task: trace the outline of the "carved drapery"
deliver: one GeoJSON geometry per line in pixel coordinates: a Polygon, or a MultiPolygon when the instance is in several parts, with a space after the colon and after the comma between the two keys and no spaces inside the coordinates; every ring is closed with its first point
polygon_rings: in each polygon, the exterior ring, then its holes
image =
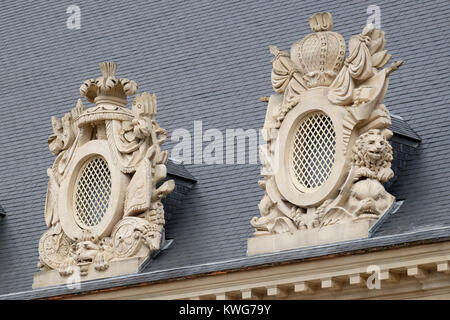
{"type": "Polygon", "coordinates": [[[39,267],[43,270],[57,270],[63,277],[74,273],[74,267],[79,267],[81,276],[87,275],[90,265],[100,272],[106,270],[112,261],[136,257],[144,258],[159,249],[164,238],[164,208],[160,200],[174,189],[174,181],[170,180],[157,187],[166,176],[167,151],[160,150],[166,138],[166,131],[156,123],[156,96],[145,93],[135,96],[131,110],[126,108],[126,97],[136,94],[137,84],[132,80],[115,77],[116,64],[111,62],[100,63],[102,77],[85,81],[80,88],[80,93],[90,102],[94,102],[96,106],[85,108],[80,98],[74,108],[61,119],[52,116],[53,133],[48,140],[50,150],[56,157],[53,167],[47,170],[49,179],[45,211],[45,221],[49,229],[43,235],[39,243],[39,267]]]}
{"type": "Polygon", "coordinates": [[[388,128],[391,124],[389,112],[383,102],[387,87],[390,73],[398,68],[403,62],[394,62],[390,67],[382,69],[391,57],[384,48],[386,44],[383,31],[374,29],[373,25],[366,26],[360,34],[349,39],[349,56],[345,59],[345,42],[341,35],[332,31],[332,16],[326,12],[313,15],[310,19],[311,28],[314,32],[292,46],[290,54],[273,46],[269,48],[274,57],[272,61],[272,85],[276,93],[269,98],[264,128],[266,144],[260,147],[263,180],[258,182],[265,194],[259,204],[260,217],[254,217],[251,222],[257,236],[313,229],[340,223],[352,223],[359,220],[378,220],[393,203],[394,197],[386,192],[382,184],[392,178],[394,173],[391,168],[392,150],[388,140],[393,134],[388,128]]]}

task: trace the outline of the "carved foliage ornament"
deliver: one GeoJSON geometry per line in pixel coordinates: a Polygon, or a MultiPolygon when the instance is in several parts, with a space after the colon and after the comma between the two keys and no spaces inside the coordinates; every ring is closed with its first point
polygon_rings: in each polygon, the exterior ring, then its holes
{"type": "Polygon", "coordinates": [[[251,221],[256,236],[317,228],[338,223],[350,223],[362,219],[378,220],[393,203],[394,197],[386,192],[382,184],[394,176],[391,168],[392,148],[387,140],[393,135],[388,128],[391,124],[389,112],[383,102],[387,88],[390,73],[398,68],[403,61],[395,62],[389,67],[382,69],[391,57],[384,48],[386,44],[383,31],[374,29],[373,25],[367,25],[360,34],[351,37],[348,43],[349,55],[345,58],[346,44],[341,35],[332,31],[333,23],[331,14],[326,12],[313,15],[310,19],[310,25],[313,32],[292,45],[290,52],[281,51],[276,46],[269,46],[274,57],[272,61],[272,84],[276,93],[269,98],[264,128],[267,144],[260,147],[260,154],[263,165],[262,172],[264,179],[258,182],[265,193],[259,205],[261,217],[254,217],[251,221]]]}
{"type": "Polygon", "coordinates": [[[74,266],[80,267],[81,275],[86,275],[91,264],[98,271],[106,271],[111,261],[135,257],[146,257],[159,248],[164,238],[164,208],[160,200],[174,189],[174,181],[170,180],[157,187],[158,183],[166,177],[167,152],[160,149],[166,138],[166,131],[156,123],[157,106],[155,94],[144,93],[134,97],[131,110],[126,108],[126,96],[134,95],[138,87],[135,81],[115,77],[116,64],[111,62],[100,63],[102,77],[85,81],[80,88],[80,93],[90,102],[96,103],[92,108],[85,108],[80,98],[71,113],[65,114],[62,119],[52,117],[53,134],[48,139],[49,149],[56,157],[53,167],[47,170],[49,179],[45,211],[45,220],[49,229],[43,234],[39,243],[39,267],[44,270],[55,269],[64,277],[74,272],[74,266]]]}

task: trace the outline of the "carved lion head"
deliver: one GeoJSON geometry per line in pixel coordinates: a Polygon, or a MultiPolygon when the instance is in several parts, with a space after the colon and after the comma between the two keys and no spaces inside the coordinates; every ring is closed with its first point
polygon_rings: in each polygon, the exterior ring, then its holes
{"type": "Polygon", "coordinates": [[[388,140],[392,136],[392,132],[387,129],[372,129],[359,136],[353,149],[353,163],[357,166],[362,167],[366,167],[372,170],[376,170],[377,168],[388,167],[393,158],[392,153],[392,148],[388,140]]]}

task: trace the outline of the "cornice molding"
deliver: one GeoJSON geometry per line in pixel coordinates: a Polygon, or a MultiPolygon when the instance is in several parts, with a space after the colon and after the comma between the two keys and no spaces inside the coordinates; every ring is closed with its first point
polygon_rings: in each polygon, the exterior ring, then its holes
{"type": "Polygon", "coordinates": [[[193,279],[187,278],[155,283],[148,283],[133,287],[113,288],[100,292],[95,292],[72,296],[65,296],[60,298],[91,299],[372,299],[398,299],[431,297],[444,294],[450,296],[450,241],[445,242],[337,257],[327,257],[284,265],[268,266],[262,268],[227,272],[223,271],[197,277],[193,279]],[[369,266],[379,267],[380,289],[367,289],[366,280],[374,273],[368,271],[369,266]]]}

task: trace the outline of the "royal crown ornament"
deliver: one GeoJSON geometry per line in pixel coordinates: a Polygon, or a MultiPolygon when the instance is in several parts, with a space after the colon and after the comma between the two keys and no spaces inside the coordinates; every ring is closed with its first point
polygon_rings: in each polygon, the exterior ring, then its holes
{"type": "Polygon", "coordinates": [[[294,68],[298,70],[305,87],[310,88],[321,86],[329,86],[336,77],[343,64],[345,56],[345,42],[343,37],[338,33],[332,31],[333,25],[332,18],[329,13],[318,13],[310,18],[310,25],[314,33],[308,35],[299,42],[292,44],[290,56],[292,60],[294,68]]]}
{"type": "Polygon", "coordinates": [[[382,69],[392,56],[385,50],[386,42],[383,31],[377,30],[370,24],[348,41],[348,57],[344,38],[338,33],[333,31],[333,20],[330,13],[321,11],[308,19],[313,32],[291,46],[290,53],[270,45],[270,51],[273,55],[271,76],[273,88],[276,93],[269,97],[264,128],[264,134],[267,144],[260,147],[263,179],[259,183],[265,193],[259,205],[261,216],[252,218],[251,223],[255,230],[255,238],[249,239],[248,253],[252,254],[327,242],[340,241],[347,237],[360,237],[368,232],[369,227],[382,217],[394,201],[394,197],[385,190],[382,184],[394,176],[391,168],[392,150],[388,140],[393,134],[388,128],[391,124],[389,112],[383,102],[391,72],[397,69],[403,62],[394,62],[390,67],[382,69]],[[282,233],[282,241],[276,237],[282,233]]]}
{"type": "Polygon", "coordinates": [[[35,275],[35,287],[67,281],[68,277],[78,272],[85,280],[137,271],[138,266],[153,253],[159,250],[164,241],[164,208],[160,200],[174,189],[174,180],[159,183],[166,178],[168,153],[160,149],[166,138],[166,131],[156,123],[157,102],[154,94],[142,93],[133,99],[131,110],[126,107],[127,97],[136,94],[137,84],[133,80],[118,78],[115,74],[117,66],[112,62],[104,62],[99,65],[103,76],[85,81],[80,88],[80,92],[87,100],[96,104],[88,108],[78,99],[75,107],[61,119],[52,116],[53,133],[48,140],[50,150],[56,157],[53,167],[47,170],[49,178],[45,211],[45,220],[49,229],[43,234],[39,243],[39,267],[43,270],[35,275]]]}
{"type": "Polygon", "coordinates": [[[135,94],[138,88],[137,84],[135,81],[123,78],[117,78],[115,74],[117,66],[114,62],[104,62],[100,63],[100,67],[102,75],[96,79],[90,79],[85,81],[80,88],[80,94],[84,96],[87,101],[98,103],[111,101],[112,103],[116,103],[122,106],[126,106],[126,96],[131,96],[135,94]]]}

